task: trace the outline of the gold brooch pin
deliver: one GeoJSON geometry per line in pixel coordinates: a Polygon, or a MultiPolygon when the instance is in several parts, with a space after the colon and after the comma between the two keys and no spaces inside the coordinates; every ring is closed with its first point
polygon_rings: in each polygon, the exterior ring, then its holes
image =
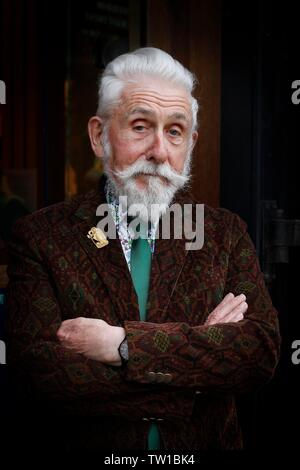
{"type": "Polygon", "coordinates": [[[105,235],[101,229],[94,227],[93,226],[89,232],[88,231],[87,237],[92,240],[95,245],[97,248],[101,248],[107,245],[108,244],[108,240],[107,240],[105,235]]]}

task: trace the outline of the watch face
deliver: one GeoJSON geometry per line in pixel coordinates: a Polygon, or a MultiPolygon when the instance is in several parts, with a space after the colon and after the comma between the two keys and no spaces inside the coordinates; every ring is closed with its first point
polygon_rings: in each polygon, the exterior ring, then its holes
{"type": "Polygon", "coordinates": [[[127,340],[124,340],[121,344],[119,348],[120,355],[123,360],[128,361],[129,357],[128,350],[128,345],[127,340]]]}

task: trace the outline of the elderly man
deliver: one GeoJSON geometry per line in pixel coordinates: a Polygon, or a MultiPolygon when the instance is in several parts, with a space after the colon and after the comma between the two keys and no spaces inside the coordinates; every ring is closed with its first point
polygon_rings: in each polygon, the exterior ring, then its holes
{"type": "Polygon", "coordinates": [[[169,55],[159,49],[145,48],[118,57],[106,67],[100,83],[98,112],[88,124],[91,145],[96,156],[104,159],[105,176],[100,181],[99,189],[28,216],[17,224],[11,246],[10,284],[8,296],[8,362],[13,370],[18,384],[24,385],[31,404],[41,410],[45,430],[52,413],[44,414],[46,407],[54,413],[58,424],[55,431],[62,426],[66,448],[122,449],[241,449],[242,438],[236,412],[235,397],[236,393],[253,391],[271,379],[278,360],[280,339],[276,314],[265,286],[253,245],[240,218],[226,210],[204,206],[204,242],[200,249],[187,250],[186,238],[157,236],[163,219],[168,213],[171,203],[196,205],[186,187],[189,180],[192,149],[197,139],[197,102],[192,95],[194,76],[169,55]],[[102,204],[107,204],[109,216],[116,230],[116,237],[99,229],[102,204]],[[139,221],[134,232],[130,227],[132,221],[139,221]],[[69,418],[73,425],[66,428],[69,418]]]}

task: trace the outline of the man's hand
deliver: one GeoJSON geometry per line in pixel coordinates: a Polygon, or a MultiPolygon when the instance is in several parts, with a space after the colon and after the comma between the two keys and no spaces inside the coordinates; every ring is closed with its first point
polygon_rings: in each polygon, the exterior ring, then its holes
{"type": "Polygon", "coordinates": [[[232,293],[228,293],[216,308],[209,315],[205,323],[206,326],[212,325],[220,323],[237,322],[243,320],[245,311],[246,313],[248,306],[245,301],[247,297],[243,294],[236,296],[232,293]]]}
{"type": "Polygon", "coordinates": [[[110,325],[102,320],[89,318],[80,317],[63,321],[57,332],[57,337],[63,346],[75,352],[80,353],[89,358],[103,363],[108,365],[117,366],[121,366],[121,360],[118,352],[118,348],[121,342],[125,337],[125,332],[124,328],[110,325]]]}

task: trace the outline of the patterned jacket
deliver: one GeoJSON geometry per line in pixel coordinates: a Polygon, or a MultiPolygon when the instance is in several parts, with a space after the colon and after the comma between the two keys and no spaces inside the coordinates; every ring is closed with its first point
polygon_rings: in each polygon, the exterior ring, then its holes
{"type": "MultiPolygon", "coordinates": [[[[7,361],[21,395],[30,404],[30,417],[35,407],[45,429],[54,423],[51,433],[60,433],[66,448],[123,449],[144,449],[150,422],[156,422],[160,430],[163,448],[170,450],[207,449],[238,449],[242,447],[242,439],[236,411],[235,394],[256,390],[271,379],[278,361],[280,340],[277,316],[264,283],[254,247],[247,233],[246,224],[236,215],[224,209],[215,209],[205,206],[205,235],[203,248],[195,251],[185,250],[185,239],[156,240],[151,273],[147,322],[140,322],[137,299],[118,237],[100,250],[87,237],[88,230],[97,224],[96,207],[105,200],[103,178],[100,189],[41,210],[22,219],[16,224],[11,244],[10,280],[7,299],[7,361]],[[113,325],[122,325],[126,330],[129,348],[129,363],[123,368],[107,366],[65,349],[57,342],[56,333],[62,320],[81,316],[102,319],[113,325]],[[228,292],[246,294],[249,307],[242,322],[204,326],[206,318],[228,292]]],[[[180,203],[195,203],[188,192],[181,192],[175,200],[180,203]]]]}

